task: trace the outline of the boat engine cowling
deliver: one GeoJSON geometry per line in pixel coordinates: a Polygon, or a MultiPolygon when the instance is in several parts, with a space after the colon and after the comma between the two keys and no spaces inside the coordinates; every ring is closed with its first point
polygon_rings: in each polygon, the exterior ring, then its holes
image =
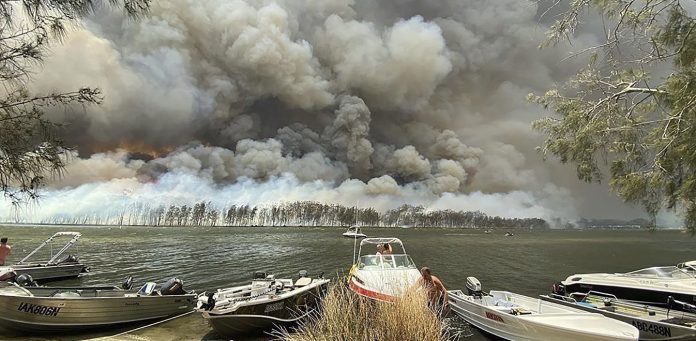
{"type": "Polygon", "coordinates": [[[299,279],[300,278],[307,277],[308,275],[308,274],[307,270],[300,270],[298,274],[299,279]]]}
{"type": "Polygon", "coordinates": [[[480,282],[477,278],[473,277],[467,277],[466,280],[466,287],[469,295],[477,297],[481,297],[482,295],[482,286],[480,282]]]}
{"type": "Polygon", "coordinates": [[[186,293],[183,288],[183,281],[177,278],[172,278],[164,283],[159,291],[163,295],[181,295],[186,293]]]}
{"type": "Polygon", "coordinates": [[[37,284],[33,279],[31,275],[27,274],[20,274],[15,278],[15,282],[19,285],[24,287],[33,286],[37,286],[37,284]]]}
{"type": "Polygon", "coordinates": [[[133,285],[133,276],[128,276],[123,282],[121,286],[123,290],[128,290],[132,289],[133,285]]]}
{"type": "Polygon", "coordinates": [[[198,305],[199,309],[201,309],[205,311],[209,311],[213,309],[216,305],[216,301],[214,297],[215,293],[216,292],[212,292],[208,293],[205,293],[198,298],[198,305]]]}

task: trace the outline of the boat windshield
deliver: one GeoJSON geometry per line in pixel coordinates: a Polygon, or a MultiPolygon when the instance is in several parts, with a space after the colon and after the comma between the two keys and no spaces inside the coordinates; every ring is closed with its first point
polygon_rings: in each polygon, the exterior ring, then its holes
{"type": "Polygon", "coordinates": [[[359,268],[367,270],[384,270],[395,269],[400,270],[409,268],[410,269],[416,269],[416,265],[408,255],[404,254],[398,254],[394,255],[369,255],[361,256],[359,268]]]}
{"type": "Polygon", "coordinates": [[[677,265],[677,267],[684,271],[688,272],[688,273],[692,274],[696,273],[696,263],[695,261],[691,261],[689,262],[681,263],[677,265]]]}
{"type": "Polygon", "coordinates": [[[656,278],[664,278],[683,279],[687,279],[695,277],[689,274],[682,269],[675,266],[666,266],[662,267],[654,267],[638,270],[630,272],[625,275],[637,277],[656,278]]]}

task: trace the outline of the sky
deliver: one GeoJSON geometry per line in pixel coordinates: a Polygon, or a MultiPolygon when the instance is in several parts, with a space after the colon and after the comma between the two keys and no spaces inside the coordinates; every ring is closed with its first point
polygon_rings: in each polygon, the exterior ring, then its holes
{"type": "MultiPolygon", "coordinates": [[[[386,210],[405,204],[422,205],[429,209],[479,210],[490,215],[572,221],[581,217],[631,219],[645,216],[640,207],[625,205],[603,184],[585,184],[576,179],[574,167],[543,156],[534,148],[543,142],[543,135],[532,130],[531,121],[553,114],[526,100],[528,93],[541,93],[568,80],[587,60],[566,56],[600,42],[596,16],[589,15],[569,45],[566,41],[553,48],[538,49],[557,10],[539,16],[546,10],[544,2],[517,0],[463,0],[378,2],[366,0],[173,0],[153,2],[149,16],[136,21],[108,8],[100,8],[59,45],[54,45],[44,64],[31,80],[31,90],[40,93],[91,86],[102,89],[105,101],[99,106],[53,108],[47,116],[66,125],[63,136],[74,147],[64,177],[51,179],[39,200],[19,209],[0,204],[0,215],[23,221],[41,221],[57,215],[89,215],[139,203],[154,205],[188,204],[207,200],[220,207],[236,204],[264,205],[301,199],[386,210]]],[[[669,225],[678,224],[675,214],[661,214],[660,220],[669,225]]]]}

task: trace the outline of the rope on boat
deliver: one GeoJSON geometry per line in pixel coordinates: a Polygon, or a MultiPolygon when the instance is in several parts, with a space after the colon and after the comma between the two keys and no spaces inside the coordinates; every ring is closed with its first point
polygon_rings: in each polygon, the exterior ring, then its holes
{"type": "Polygon", "coordinates": [[[111,338],[113,338],[126,335],[137,331],[157,325],[163,323],[182,317],[191,314],[195,312],[195,309],[190,311],[162,320],[143,326],[130,330],[118,334],[107,336],[101,337],[94,339],[90,339],[93,341],[104,340],[108,340],[111,338]]]}

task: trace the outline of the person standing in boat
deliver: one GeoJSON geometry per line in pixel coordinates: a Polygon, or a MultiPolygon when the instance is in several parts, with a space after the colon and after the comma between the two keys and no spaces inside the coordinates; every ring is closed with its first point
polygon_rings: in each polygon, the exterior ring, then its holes
{"type": "Polygon", "coordinates": [[[0,266],[4,266],[5,264],[6,259],[11,253],[11,246],[7,244],[8,240],[8,238],[3,236],[0,240],[0,266]]]}
{"type": "Polygon", "coordinates": [[[391,244],[385,243],[382,245],[383,249],[382,255],[391,255],[393,253],[390,245],[391,244]]]}
{"type": "Polygon", "coordinates": [[[378,244],[377,245],[377,251],[376,255],[381,256],[390,255],[392,254],[392,250],[391,246],[387,243],[382,244],[382,243],[378,244]]]}
{"type": "Polygon", "coordinates": [[[426,290],[428,297],[430,307],[437,312],[442,313],[446,312],[448,305],[448,294],[446,289],[440,279],[432,274],[431,270],[427,266],[420,269],[421,274],[421,278],[419,278],[417,283],[426,290]]]}

